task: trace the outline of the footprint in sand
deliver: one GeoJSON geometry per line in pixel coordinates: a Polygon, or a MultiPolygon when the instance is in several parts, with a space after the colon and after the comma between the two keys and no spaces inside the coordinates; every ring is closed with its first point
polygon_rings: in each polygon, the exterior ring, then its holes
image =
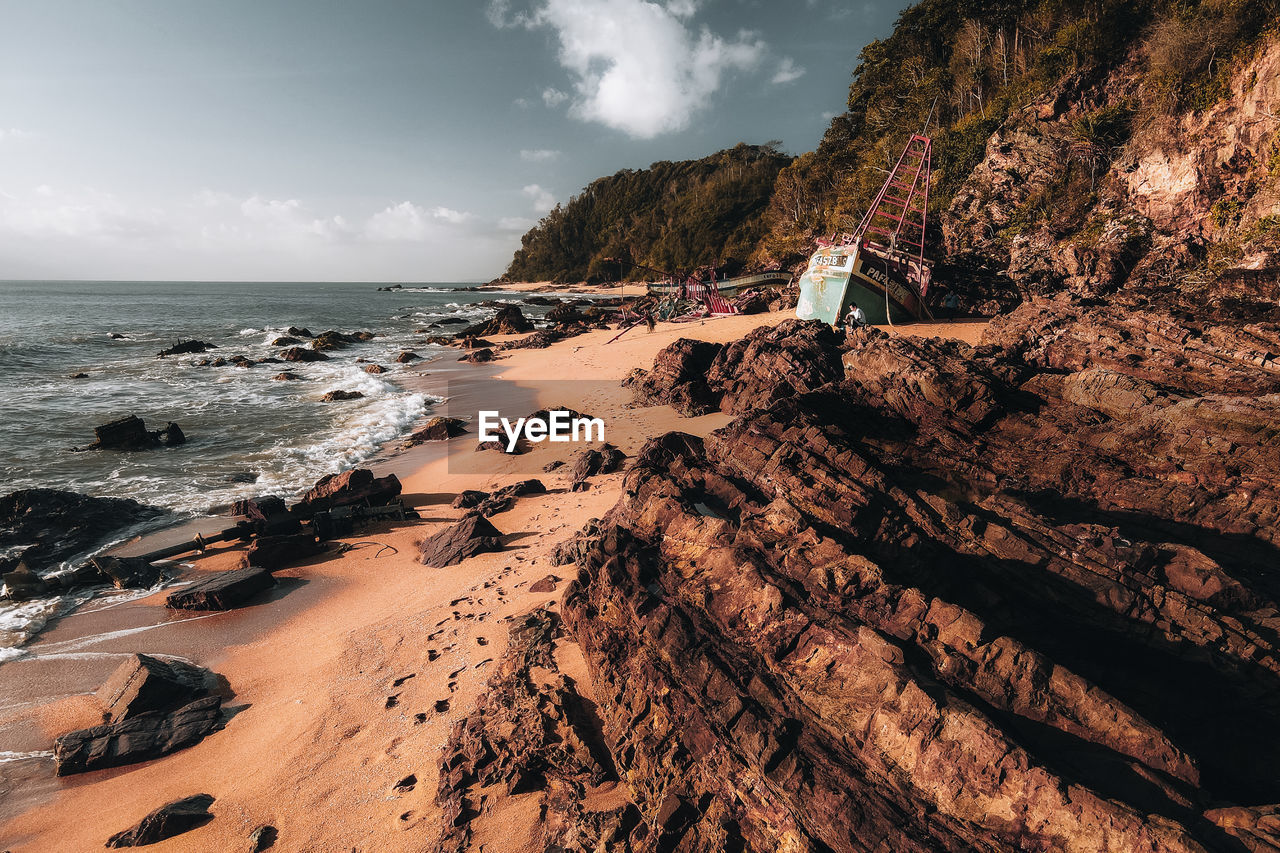
{"type": "Polygon", "coordinates": [[[399,704],[398,698],[399,694],[394,694],[387,697],[385,701],[385,709],[391,709],[395,707],[399,704]]]}
{"type": "Polygon", "coordinates": [[[453,680],[455,679],[466,670],[466,667],[463,667],[456,670],[449,674],[448,679],[453,680]]]}
{"type": "Polygon", "coordinates": [[[399,687],[409,680],[415,677],[416,673],[412,673],[398,678],[393,682],[393,687],[399,687]]]}
{"type": "Polygon", "coordinates": [[[429,662],[437,660],[440,656],[440,654],[437,650],[433,649],[428,649],[427,653],[429,662]]]}
{"type": "Polygon", "coordinates": [[[489,658],[481,661],[474,665],[473,669],[479,669],[483,667],[492,662],[493,659],[489,658]]]}
{"type": "Polygon", "coordinates": [[[412,791],[415,787],[417,783],[417,779],[416,774],[411,774],[398,781],[393,787],[393,791],[400,793],[406,793],[412,791]]]}
{"type": "Polygon", "coordinates": [[[444,699],[438,700],[434,703],[434,708],[436,712],[441,713],[447,712],[449,709],[450,703],[448,699],[444,699]]]}
{"type": "Polygon", "coordinates": [[[425,723],[427,716],[426,712],[422,712],[414,714],[414,725],[417,725],[425,723]]]}
{"type": "Polygon", "coordinates": [[[484,646],[488,644],[488,640],[482,636],[475,639],[478,645],[484,646]]]}
{"type": "Polygon", "coordinates": [[[461,603],[466,602],[470,602],[470,597],[462,597],[457,599],[452,600],[449,604],[450,607],[455,607],[461,603]]]}

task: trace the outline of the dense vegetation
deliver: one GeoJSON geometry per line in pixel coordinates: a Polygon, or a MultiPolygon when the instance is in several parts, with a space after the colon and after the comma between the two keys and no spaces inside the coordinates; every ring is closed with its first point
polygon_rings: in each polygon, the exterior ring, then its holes
{"type": "Polygon", "coordinates": [[[1221,96],[1233,64],[1280,13],[1278,0],[925,0],[903,11],[892,35],[863,49],[850,90],[847,112],[835,118],[816,151],[801,157],[781,172],[766,217],[768,231],[756,259],[790,261],[809,250],[813,236],[849,227],[871,201],[910,133],[928,126],[934,141],[932,209],[943,209],[981,157],[988,137],[1018,108],[1047,93],[1070,76],[1100,72],[1140,56],[1136,94],[1126,102],[1073,123],[1068,187],[1055,188],[1054,205],[1087,208],[1095,178],[1132,131],[1170,114],[1209,105],[1221,96]]]}
{"type": "MultiPolygon", "coordinates": [[[[1058,239],[1083,231],[1099,198],[1099,182],[1126,141],[1135,133],[1155,133],[1169,117],[1212,105],[1224,95],[1230,74],[1250,57],[1261,35],[1280,21],[1280,0],[924,0],[902,12],[892,35],[861,50],[851,84],[846,112],[835,117],[816,150],[790,160],[772,146],[740,146],[697,161],[655,164],[647,171],[625,171],[597,181],[566,205],[556,208],[527,234],[508,271],[507,278],[572,280],[652,277],[652,269],[685,271],[707,263],[725,267],[791,265],[812,251],[814,237],[852,228],[869,204],[911,133],[926,129],[934,141],[930,210],[944,210],[984,153],[987,141],[1015,112],[1077,80],[1087,85],[1121,69],[1122,91],[1072,120],[1060,155],[1066,164],[1059,181],[1028,200],[1008,230],[1012,233],[1047,225],[1058,239]]],[[[1212,215],[1225,221],[1239,214],[1226,203],[1212,215]]]]}
{"type": "Polygon", "coordinates": [[[653,270],[684,272],[706,264],[731,269],[741,266],[755,249],[764,231],[761,219],[780,170],[791,161],[771,143],[763,146],[740,145],[699,160],[655,163],[647,170],[625,170],[593,182],[582,193],[548,213],[535,228],[526,233],[504,277],[510,280],[617,280],[620,270],[625,278],[654,278],[653,270]]]}

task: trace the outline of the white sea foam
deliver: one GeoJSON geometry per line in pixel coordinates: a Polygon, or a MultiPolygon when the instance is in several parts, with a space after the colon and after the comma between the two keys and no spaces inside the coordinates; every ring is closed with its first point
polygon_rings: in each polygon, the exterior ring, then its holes
{"type": "Polygon", "coordinates": [[[54,756],[52,751],[19,752],[4,750],[0,750],[0,764],[10,763],[20,761],[39,759],[40,760],[53,760],[54,756]]]}

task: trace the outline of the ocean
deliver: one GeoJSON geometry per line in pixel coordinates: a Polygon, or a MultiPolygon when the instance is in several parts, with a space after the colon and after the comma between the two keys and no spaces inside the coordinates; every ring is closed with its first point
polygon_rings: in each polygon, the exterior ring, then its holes
{"type": "MultiPolygon", "coordinates": [[[[129,498],[170,511],[170,523],[212,514],[238,498],[271,494],[293,498],[323,475],[351,468],[406,432],[440,400],[421,391],[421,378],[394,361],[403,350],[412,350],[426,360],[457,359],[457,350],[424,345],[421,330],[441,320],[478,321],[494,312],[480,303],[517,303],[532,320],[548,309],[521,304],[527,294],[461,290],[468,283],[432,283],[379,292],[379,283],[82,282],[17,282],[0,283],[0,494],[33,487],[66,489],[94,496],[129,498]],[[293,325],[314,333],[372,331],[376,338],[329,352],[331,361],[212,367],[199,362],[241,355],[254,360],[277,355],[280,349],[270,344],[293,325]],[[94,426],[131,414],[139,415],[153,431],[176,421],[189,440],[182,446],[137,452],[73,451],[94,441],[94,426]],[[217,345],[207,353],[156,358],[158,352],[189,338],[217,345]],[[361,392],[363,399],[324,403],[323,394],[337,390],[361,392]],[[305,381],[276,381],[283,370],[300,374],[305,381]],[[364,372],[370,362],[388,368],[381,376],[364,372]]],[[[53,601],[19,605],[0,603],[0,661],[51,613],[53,601]]],[[[447,335],[464,327],[458,323],[430,330],[447,335]]]]}

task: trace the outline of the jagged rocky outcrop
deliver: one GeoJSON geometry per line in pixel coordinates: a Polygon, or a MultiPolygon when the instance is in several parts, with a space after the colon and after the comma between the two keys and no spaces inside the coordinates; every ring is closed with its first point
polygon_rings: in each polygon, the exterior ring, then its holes
{"type": "Polygon", "coordinates": [[[584,811],[582,801],[590,793],[615,787],[619,780],[591,705],[580,695],[573,679],[560,671],[553,653],[554,635],[560,630],[559,617],[550,610],[540,609],[515,619],[509,629],[509,646],[476,709],[455,724],[443,752],[436,800],[444,813],[434,850],[461,853],[472,849],[473,825],[489,821],[479,790],[493,788],[512,795],[539,793],[539,825],[533,835],[540,836],[542,850],[612,850],[611,844],[626,838],[639,822],[636,808],[625,804],[603,811],[584,811]]]}
{"type": "MultiPolygon", "coordinates": [[[[1280,509],[1280,327],[1061,299],[1027,306],[994,323],[981,347],[859,331],[847,343],[796,341],[840,363],[842,375],[809,391],[796,386],[735,396],[741,417],[704,440],[676,432],[650,442],[629,468],[619,504],[558,551],[578,568],[564,601],[565,623],[586,657],[605,741],[636,813],[633,824],[611,836],[609,850],[1048,851],[1215,851],[1280,849],[1273,812],[1279,800],[1280,661],[1276,654],[1280,584],[1274,576],[1280,509]]],[[[594,850],[596,812],[560,808],[583,840],[563,849],[594,850]]],[[[753,387],[760,375],[752,360],[724,366],[716,387],[753,387]]]]}

